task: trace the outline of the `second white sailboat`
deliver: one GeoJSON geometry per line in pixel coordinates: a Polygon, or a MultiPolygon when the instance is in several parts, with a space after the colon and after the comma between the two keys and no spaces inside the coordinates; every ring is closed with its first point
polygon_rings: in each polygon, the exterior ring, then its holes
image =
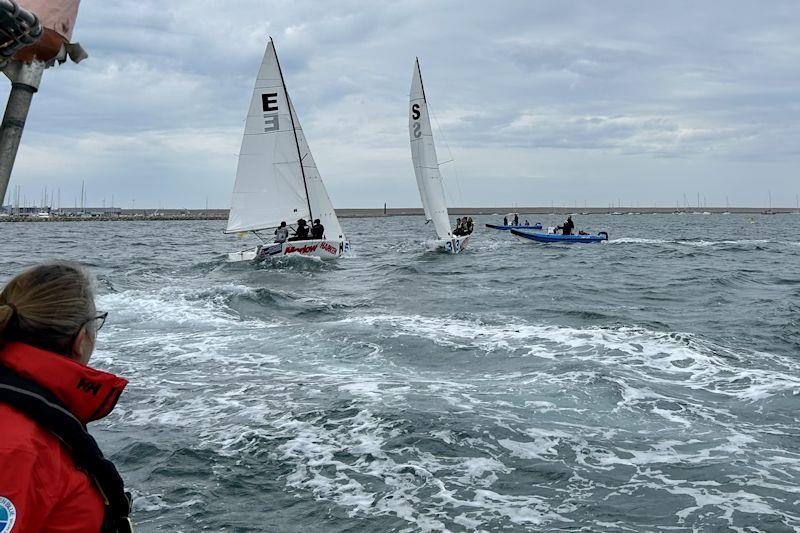
{"type": "Polygon", "coordinates": [[[446,204],[444,188],[434,143],[426,98],[422,81],[418,58],[415,63],[412,79],[409,110],[409,128],[411,151],[415,174],[427,222],[432,222],[438,238],[424,243],[429,250],[457,254],[467,246],[470,236],[466,235],[457,236],[453,234],[446,204]]]}

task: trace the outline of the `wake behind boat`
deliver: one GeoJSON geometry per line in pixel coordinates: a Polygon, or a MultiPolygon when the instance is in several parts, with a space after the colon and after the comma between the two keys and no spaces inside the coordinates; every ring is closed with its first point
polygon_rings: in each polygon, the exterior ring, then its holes
{"type": "Polygon", "coordinates": [[[417,57],[412,77],[409,113],[409,127],[411,151],[415,174],[427,222],[432,222],[438,238],[425,243],[427,250],[441,251],[456,255],[468,245],[470,235],[456,235],[452,231],[446,204],[444,189],[430,123],[427,102],[422,81],[418,58],[417,57]]]}
{"type": "Polygon", "coordinates": [[[275,256],[298,255],[318,257],[322,259],[336,259],[349,250],[349,246],[319,173],[288,93],[272,39],[267,45],[256,81],[248,112],[238,163],[226,233],[253,233],[264,243],[254,248],[228,254],[228,261],[244,261],[275,256]],[[282,231],[270,232],[285,222],[290,225],[296,222],[295,238],[288,238],[282,231]],[[312,226],[310,236],[308,226],[313,221],[320,224],[312,226]]]}

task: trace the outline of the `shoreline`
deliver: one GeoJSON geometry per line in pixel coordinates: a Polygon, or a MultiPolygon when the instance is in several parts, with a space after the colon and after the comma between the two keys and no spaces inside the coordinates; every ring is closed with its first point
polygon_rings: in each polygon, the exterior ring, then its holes
{"type": "MultiPolygon", "coordinates": [[[[760,215],[800,213],[796,208],[735,207],[727,208],[714,207],[698,208],[623,207],[611,208],[589,207],[579,208],[565,207],[462,207],[449,209],[449,213],[454,216],[473,215],[492,215],[503,216],[508,213],[517,212],[521,215],[554,215],[577,214],[585,215],[672,214],[700,214],[705,213],[718,214],[722,213],[760,215]]],[[[136,209],[134,210],[122,210],[120,215],[72,216],[52,215],[48,218],[26,215],[0,216],[0,222],[74,222],[97,221],[167,221],[228,220],[228,209],[202,210],[158,210],[136,209]]],[[[423,208],[376,208],[343,208],[336,211],[339,218],[374,218],[404,216],[424,216],[423,208]]]]}

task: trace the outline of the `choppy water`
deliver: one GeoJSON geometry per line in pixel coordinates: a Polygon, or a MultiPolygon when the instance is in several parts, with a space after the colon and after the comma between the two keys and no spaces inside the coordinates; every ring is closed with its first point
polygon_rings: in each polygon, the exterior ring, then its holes
{"type": "MultiPolygon", "coordinates": [[[[261,265],[223,263],[223,253],[240,247],[234,238],[221,235],[222,222],[160,222],[0,224],[0,282],[31,263],[52,258],[77,259],[91,266],[100,280],[99,307],[111,313],[93,364],[128,377],[132,382],[113,415],[92,430],[134,491],[137,531],[770,531],[800,531],[800,215],[761,217],[752,225],[744,215],[576,216],[577,225],[609,230],[611,243],[569,246],[525,244],[482,227],[489,217],[475,217],[478,228],[467,253],[453,257],[423,252],[419,218],[343,220],[355,255],[331,265],[302,258],[261,265]]],[[[556,216],[533,216],[531,220],[553,225],[556,216]]]]}

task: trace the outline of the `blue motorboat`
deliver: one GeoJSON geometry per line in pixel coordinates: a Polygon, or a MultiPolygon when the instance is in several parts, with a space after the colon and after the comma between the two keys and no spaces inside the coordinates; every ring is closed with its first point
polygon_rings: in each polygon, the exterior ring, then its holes
{"type": "Polygon", "coordinates": [[[514,229],[521,230],[529,230],[533,229],[536,230],[540,230],[544,227],[539,223],[532,225],[504,225],[486,224],[486,227],[489,228],[499,230],[506,231],[514,229]]]}
{"type": "Polygon", "coordinates": [[[596,235],[588,235],[574,234],[566,235],[533,231],[527,231],[515,229],[509,229],[514,236],[526,241],[532,241],[544,243],[590,243],[604,241],[608,240],[608,236],[607,232],[600,232],[596,235]]]}

